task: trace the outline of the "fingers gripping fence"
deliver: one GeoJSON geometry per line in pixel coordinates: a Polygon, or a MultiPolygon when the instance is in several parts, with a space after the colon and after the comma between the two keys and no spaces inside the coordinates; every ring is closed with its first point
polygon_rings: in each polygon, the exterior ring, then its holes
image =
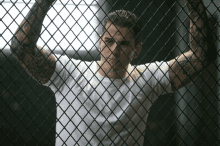
{"type": "Polygon", "coordinates": [[[220,132],[219,126],[220,120],[219,109],[220,105],[219,96],[220,87],[219,82],[220,75],[219,66],[219,26],[220,2],[216,0],[180,0],[176,1],[150,0],[146,1],[142,0],[130,1],[123,0],[117,1],[86,0],[58,1],[47,0],[25,1],[12,1],[6,0],[0,2],[1,51],[0,86],[0,108],[1,112],[0,119],[0,145],[77,145],[81,146],[88,145],[136,145],[153,146],[158,145],[165,146],[187,146],[192,145],[219,146],[220,132]]]}

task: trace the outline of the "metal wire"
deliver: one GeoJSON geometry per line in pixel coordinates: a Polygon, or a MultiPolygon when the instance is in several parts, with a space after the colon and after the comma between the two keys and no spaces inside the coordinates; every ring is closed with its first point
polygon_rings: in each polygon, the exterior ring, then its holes
{"type": "MultiPolygon", "coordinates": [[[[10,51],[14,49],[13,38],[19,38],[17,28],[25,28],[20,25],[22,20],[29,19],[25,15],[29,12],[40,20],[40,16],[35,14],[30,9],[37,1],[0,1],[1,12],[0,17],[1,50],[0,55],[1,64],[0,69],[0,127],[0,146],[10,145],[114,145],[175,146],[187,146],[192,145],[219,146],[220,134],[219,126],[220,120],[219,109],[220,105],[219,64],[219,46],[220,6],[217,0],[211,1],[203,0],[208,19],[199,16],[210,31],[202,36],[212,38],[207,46],[212,50],[216,49],[217,58],[208,65],[202,62],[203,68],[196,77],[189,75],[196,69],[192,68],[187,72],[190,84],[178,76],[183,87],[171,93],[171,83],[174,87],[169,75],[172,65],[168,67],[166,63],[174,58],[179,59],[179,55],[190,50],[190,46],[198,36],[193,34],[189,27],[198,23],[199,19],[192,23],[184,0],[172,1],[153,0],[147,1],[142,0],[132,1],[122,0],[118,1],[108,0],[104,1],[98,0],[67,0],[65,1],[58,1],[51,5],[43,22],[41,32],[37,35],[38,39],[37,45],[42,47],[49,52],[41,63],[36,57],[41,53],[30,51],[36,53],[30,57],[28,64],[19,65],[23,60],[10,51]],[[124,45],[127,33],[121,41],[112,39],[102,40],[112,26],[107,27],[106,21],[115,23],[109,14],[119,9],[126,10],[136,14],[137,18],[132,17],[132,28],[142,20],[142,26],[140,30],[142,36],[139,40],[142,44],[142,50],[138,57],[130,62],[128,69],[124,66],[120,68],[127,74],[122,79],[110,78],[110,71],[106,72],[104,65],[109,64],[109,68],[114,68],[117,64],[111,64],[104,51],[112,44],[121,49],[120,57],[126,56],[133,43],[136,36],[134,32],[131,33],[133,38],[129,45],[124,45]],[[30,69],[29,64],[35,64],[34,68],[39,68],[45,65],[51,53],[56,56],[56,68],[46,85],[42,85],[40,80],[35,79],[40,69],[36,69],[30,73],[25,72],[30,69]],[[96,64],[101,59],[103,64],[96,64]],[[193,37],[190,40],[189,35],[193,37]]],[[[126,11],[118,11],[113,18],[121,22],[122,27],[116,27],[118,34],[108,35],[115,38],[123,35],[123,29],[128,20],[124,21],[121,15],[131,17],[126,11]]],[[[24,47],[26,39],[32,40],[33,31],[26,34],[27,29],[21,34],[25,36],[19,45],[24,47]]],[[[110,55],[118,57],[114,50],[109,50],[110,55]]],[[[45,69],[43,79],[51,72],[45,69]]],[[[32,30],[31,19],[27,24],[32,30]]],[[[36,44],[29,44],[30,48],[36,44]]],[[[209,50],[205,52],[210,56],[209,50]]],[[[122,61],[130,59],[125,57],[122,61]]],[[[176,65],[181,65],[180,60],[176,65]]],[[[198,39],[193,43],[198,43],[198,39]]],[[[176,73],[181,74],[181,71],[176,73]]]]}

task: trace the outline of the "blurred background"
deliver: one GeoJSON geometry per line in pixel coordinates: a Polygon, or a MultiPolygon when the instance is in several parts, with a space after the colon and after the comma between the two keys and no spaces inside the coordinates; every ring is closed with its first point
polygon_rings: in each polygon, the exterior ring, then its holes
{"type": "MultiPolygon", "coordinates": [[[[118,1],[114,0],[86,0],[82,1],[78,0],[62,0],[55,3],[51,8],[43,24],[42,34],[38,41],[38,45],[54,53],[61,54],[65,54],[76,59],[84,60],[88,61],[99,60],[100,56],[98,49],[98,42],[99,36],[102,32],[103,22],[104,17],[110,12],[120,9],[128,10],[133,12],[142,20],[143,24],[142,36],[143,48],[141,54],[132,64],[142,64],[157,61],[169,61],[181,53],[188,50],[189,35],[188,31],[189,27],[189,23],[188,12],[185,6],[184,0],[138,0],[132,1],[122,0],[118,1]]],[[[55,98],[53,92],[47,87],[40,85],[30,77],[14,58],[10,51],[10,42],[13,34],[35,1],[31,0],[4,0],[0,2],[0,50],[0,123],[0,145],[4,146],[9,145],[55,145],[55,139],[56,107],[55,98]]],[[[212,31],[216,36],[216,44],[218,52],[218,59],[203,71],[198,78],[186,87],[171,94],[166,95],[159,98],[152,107],[147,122],[145,137],[144,146],[152,145],[163,146],[167,145],[174,146],[183,146],[200,145],[215,146],[219,145],[220,135],[220,115],[219,111],[220,103],[220,90],[219,51],[220,1],[218,0],[203,0],[206,7],[208,16],[215,26],[212,31]]]]}

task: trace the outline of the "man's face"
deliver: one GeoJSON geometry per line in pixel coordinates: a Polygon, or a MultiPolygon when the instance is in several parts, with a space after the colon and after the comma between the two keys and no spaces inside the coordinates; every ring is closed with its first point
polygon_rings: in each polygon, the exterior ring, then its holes
{"type": "Polygon", "coordinates": [[[101,51],[101,61],[103,61],[105,66],[105,67],[109,67],[113,69],[114,71],[121,70],[124,68],[126,68],[128,64],[129,64],[136,54],[135,51],[137,51],[136,47],[135,49],[135,43],[132,32],[127,28],[125,27],[121,27],[121,28],[112,24],[113,23],[108,22],[105,27],[106,29],[106,31],[103,36],[100,40],[99,42],[99,46],[101,51]]]}

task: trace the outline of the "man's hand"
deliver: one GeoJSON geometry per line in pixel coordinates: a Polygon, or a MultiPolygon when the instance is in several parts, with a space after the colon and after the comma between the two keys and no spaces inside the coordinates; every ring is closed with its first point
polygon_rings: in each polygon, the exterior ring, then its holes
{"type": "Polygon", "coordinates": [[[46,83],[50,78],[55,70],[55,68],[56,58],[51,54],[42,48],[37,46],[36,44],[38,39],[39,38],[42,26],[43,20],[45,18],[46,14],[54,0],[37,0],[27,15],[22,22],[14,35],[12,39],[11,46],[11,50],[21,64],[23,68],[25,68],[30,75],[34,78],[42,83],[46,83]]]}
{"type": "Polygon", "coordinates": [[[189,11],[190,23],[190,42],[189,42],[191,50],[183,54],[182,54],[169,62],[170,69],[169,70],[171,82],[172,87],[173,91],[178,89],[184,86],[197,76],[202,69],[215,59],[216,53],[215,47],[210,37],[210,29],[207,17],[204,6],[202,0],[185,0],[187,7],[189,11]],[[211,55],[214,54],[214,56],[211,55]]]}

